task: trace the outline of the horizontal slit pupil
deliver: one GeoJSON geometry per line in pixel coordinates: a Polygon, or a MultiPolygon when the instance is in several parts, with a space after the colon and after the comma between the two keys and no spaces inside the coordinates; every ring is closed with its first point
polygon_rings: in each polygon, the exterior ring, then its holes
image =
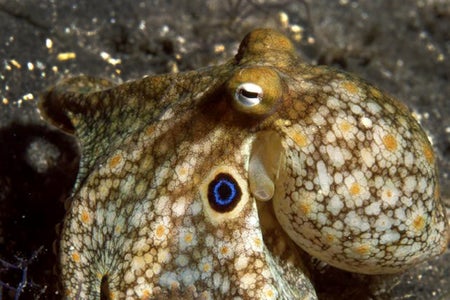
{"type": "Polygon", "coordinates": [[[241,89],[240,93],[245,97],[250,98],[258,98],[259,94],[260,93],[248,91],[244,89],[241,89]]]}

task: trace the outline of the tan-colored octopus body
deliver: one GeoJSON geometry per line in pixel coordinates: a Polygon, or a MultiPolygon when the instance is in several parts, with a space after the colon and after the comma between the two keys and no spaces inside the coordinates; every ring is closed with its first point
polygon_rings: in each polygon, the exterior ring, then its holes
{"type": "Polygon", "coordinates": [[[274,31],[260,28],[246,36],[235,58],[225,64],[191,72],[150,77],[117,86],[105,81],[84,77],[69,80],[48,91],[42,98],[40,108],[44,116],[61,128],[79,137],[82,151],[80,172],[63,228],[60,249],[61,277],[65,296],[70,299],[151,299],[163,297],[213,299],[315,299],[316,295],[300,261],[300,248],[331,265],[350,271],[369,274],[398,272],[433,255],[441,253],[447,246],[447,223],[439,194],[434,154],[427,137],[405,106],[355,77],[326,67],[316,67],[302,63],[289,39],[274,31]]]}

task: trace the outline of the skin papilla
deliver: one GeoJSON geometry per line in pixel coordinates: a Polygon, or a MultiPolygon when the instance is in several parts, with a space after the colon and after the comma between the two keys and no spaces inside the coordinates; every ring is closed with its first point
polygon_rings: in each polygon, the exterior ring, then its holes
{"type": "Polygon", "coordinates": [[[444,251],[448,242],[448,225],[440,199],[435,157],[427,136],[405,106],[376,88],[353,76],[327,67],[306,65],[297,55],[292,44],[285,36],[272,30],[260,29],[247,34],[236,56],[225,64],[184,73],[153,76],[116,86],[108,81],[86,77],[69,79],[46,92],[41,98],[40,109],[45,119],[79,139],[82,155],[78,177],[64,222],[59,250],[62,287],[65,298],[72,299],[153,299],[168,297],[210,299],[316,299],[316,294],[301,261],[300,249],[329,264],[348,271],[367,274],[396,273],[444,251]]]}

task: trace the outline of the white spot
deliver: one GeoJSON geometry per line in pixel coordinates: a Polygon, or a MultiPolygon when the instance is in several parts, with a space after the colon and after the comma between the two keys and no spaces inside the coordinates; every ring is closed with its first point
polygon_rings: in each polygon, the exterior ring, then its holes
{"type": "Polygon", "coordinates": [[[220,260],[225,259],[229,259],[233,257],[234,253],[233,248],[231,244],[223,241],[219,241],[217,245],[217,256],[220,260]]]}
{"type": "Polygon", "coordinates": [[[398,232],[394,231],[388,231],[387,233],[383,234],[380,238],[380,244],[388,244],[393,243],[399,240],[400,239],[400,235],[398,232]]]}
{"type": "Polygon", "coordinates": [[[266,300],[271,300],[278,299],[278,293],[274,287],[271,285],[267,284],[263,287],[262,292],[261,299],[266,300]]]}
{"type": "Polygon", "coordinates": [[[187,202],[186,198],[182,196],[182,197],[179,198],[173,203],[172,208],[173,215],[177,217],[184,215],[186,215],[187,203],[187,202]]]}
{"type": "MultiPolygon", "coordinates": [[[[310,191],[314,188],[314,184],[310,181],[306,181],[305,183],[304,181],[304,187],[309,191],[310,191]]],[[[298,180],[300,178],[299,176],[298,180]]]]}
{"type": "Polygon", "coordinates": [[[200,272],[202,280],[203,279],[210,278],[210,274],[212,273],[213,269],[213,264],[212,257],[210,256],[206,256],[201,259],[199,263],[198,268],[200,272]]]}
{"type": "Polygon", "coordinates": [[[131,263],[131,269],[134,271],[138,270],[142,270],[144,269],[146,264],[143,256],[134,256],[131,263]]]}
{"type": "Polygon", "coordinates": [[[321,126],[326,124],[326,122],[322,115],[318,113],[314,114],[311,118],[311,119],[317,126],[321,126]]]}
{"type": "Polygon", "coordinates": [[[222,293],[223,294],[227,294],[229,292],[230,286],[230,282],[228,277],[224,277],[223,280],[220,285],[220,289],[222,293]]]}
{"type": "Polygon", "coordinates": [[[338,239],[338,240],[342,238],[342,232],[341,230],[337,230],[334,228],[328,227],[324,227],[322,231],[322,232],[328,236],[332,237],[334,241],[335,240],[338,239]]]}
{"type": "Polygon", "coordinates": [[[174,284],[179,284],[178,281],[176,273],[172,272],[166,272],[162,274],[159,281],[159,284],[164,287],[169,288],[174,284]]]}
{"type": "Polygon", "coordinates": [[[414,162],[414,158],[413,153],[408,151],[409,152],[405,152],[404,157],[404,162],[406,167],[408,168],[412,167],[412,166],[414,162]]]}
{"type": "Polygon", "coordinates": [[[121,182],[120,188],[119,188],[121,193],[124,194],[128,194],[134,189],[135,183],[135,177],[131,175],[129,176],[128,176],[123,180],[121,182]]]}
{"type": "Polygon", "coordinates": [[[392,182],[392,181],[389,180],[382,188],[381,194],[381,198],[385,204],[384,206],[385,208],[387,204],[388,205],[392,207],[395,206],[398,200],[399,196],[399,191],[392,182]]]}
{"type": "Polygon", "coordinates": [[[326,106],[327,106],[331,109],[336,109],[340,108],[341,104],[341,101],[334,97],[330,96],[331,97],[328,97],[326,106]]]}
{"type": "Polygon", "coordinates": [[[242,256],[238,256],[234,262],[234,268],[238,271],[242,270],[243,269],[247,268],[248,262],[248,257],[244,255],[240,255],[242,256]]]}
{"type": "Polygon", "coordinates": [[[158,257],[158,262],[161,263],[167,263],[171,258],[171,254],[169,252],[168,248],[164,248],[159,250],[157,255],[158,257]]]}
{"type": "Polygon", "coordinates": [[[193,285],[198,279],[200,277],[200,273],[198,271],[190,269],[191,268],[184,268],[180,275],[180,278],[184,285],[185,286],[193,285]]]}
{"type": "Polygon", "coordinates": [[[368,168],[371,168],[375,162],[374,156],[373,156],[371,151],[369,149],[365,148],[362,148],[360,154],[361,152],[361,157],[363,161],[368,168]]]}
{"type": "Polygon", "coordinates": [[[191,227],[184,227],[180,229],[179,240],[179,245],[181,250],[185,250],[186,248],[194,246],[197,244],[197,240],[195,230],[195,228],[191,227]]]}
{"type": "Polygon", "coordinates": [[[333,223],[333,228],[335,228],[337,230],[342,231],[342,230],[344,227],[344,225],[342,221],[338,220],[333,223]]]}
{"type": "Polygon", "coordinates": [[[363,232],[368,230],[370,229],[370,225],[367,221],[362,219],[355,211],[350,211],[346,216],[344,220],[345,224],[350,227],[353,231],[359,232],[363,232]]]}
{"type": "Polygon", "coordinates": [[[400,208],[395,209],[395,218],[396,218],[402,222],[404,222],[406,218],[405,211],[403,208],[399,207],[400,208]]]}
{"type": "Polygon", "coordinates": [[[342,183],[343,179],[343,177],[342,173],[336,172],[334,175],[334,181],[337,185],[338,184],[342,183]]]}
{"type": "Polygon", "coordinates": [[[192,167],[189,163],[185,162],[180,165],[178,165],[175,167],[175,171],[177,175],[178,180],[182,183],[184,183],[191,179],[192,177],[192,167]]]}
{"type": "Polygon", "coordinates": [[[196,201],[192,203],[190,207],[190,214],[191,212],[192,216],[194,216],[198,215],[201,212],[202,208],[202,204],[198,201],[196,201]]]}
{"type": "Polygon", "coordinates": [[[330,185],[332,181],[332,179],[328,173],[325,163],[321,160],[316,163],[318,175],[319,184],[323,195],[328,195],[330,190],[330,185]]]}
{"type": "Polygon", "coordinates": [[[130,271],[127,271],[124,276],[124,281],[128,284],[129,284],[135,281],[135,277],[134,272],[130,271]]]}
{"type": "Polygon", "coordinates": [[[340,168],[345,163],[344,158],[342,153],[341,148],[337,147],[338,146],[327,145],[326,147],[327,153],[329,156],[334,165],[338,168],[340,168]]]}
{"type": "Polygon", "coordinates": [[[333,195],[333,196],[330,200],[327,206],[327,210],[333,214],[335,216],[337,216],[340,212],[341,210],[344,206],[343,202],[341,200],[338,195],[333,195]]]}
{"type": "Polygon", "coordinates": [[[384,214],[380,214],[382,215],[379,215],[374,225],[377,232],[382,232],[387,230],[391,228],[392,226],[392,219],[384,214]]]}
{"type": "Polygon", "coordinates": [[[360,106],[358,105],[352,104],[350,107],[351,111],[355,114],[361,114],[362,112],[362,110],[360,106]]]}
{"type": "Polygon", "coordinates": [[[372,123],[371,119],[366,117],[362,117],[360,120],[361,125],[365,127],[366,128],[370,128],[372,127],[372,123]]]}
{"type": "Polygon", "coordinates": [[[417,184],[416,177],[414,176],[409,176],[405,178],[403,186],[403,191],[407,194],[409,194],[413,192],[416,188],[417,184]]]}
{"type": "Polygon", "coordinates": [[[410,197],[406,197],[404,196],[400,198],[402,203],[403,204],[407,207],[411,207],[413,203],[411,198],[410,197]]]}
{"type": "Polygon", "coordinates": [[[214,287],[217,291],[222,285],[222,277],[220,273],[214,273],[213,276],[213,281],[214,287]]]}
{"type": "Polygon", "coordinates": [[[327,132],[325,137],[327,142],[330,143],[334,143],[336,141],[336,137],[333,131],[329,131],[327,132]]]}
{"type": "Polygon", "coordinates": [[[160,120],[164,121],[173,118],[174,114],[172,109],[168,108],[170,109],[165,110],[164,114],[160,117],[160,120]]]}
{"type": "Polygon", "coordinates": [[[368,215],[378,215],[380,212],[380,207],[381,203],[379,202],[374,202],[365,208],[365,213],[368,215]]]}
{"type": "Polygon", "coordinates": [[[168,208],[168,203],[171,203],[170,198],[167,196],[161,196],[155,200],[154,210],[155,214],[162,216],[166,216],[170,214],[170,210],[168,208]]]}
{"type": "Polygon", "coordinates": [[[417,190],[418,188],[419,193],[423,194],[424,193],[427,186],[427,179],[423,177],[421,177],[418,183],[417,190]]]}
{"type": "Polygon", "coordinates": [[[213,236],[211,235],[207,235],[205,239],[205,243],[206,247],[211,248],[214,246],[214,241],[215,241],[213,236]]]}
{"type": "Polygon", "coordinates": [[[179,255],[178,254],[175,260],[175,263],[179,266],[183,267],[187,265],[189,263],[189,259],[186,255],[182,254],[179,255]]]}
{"type": "Polygon", "coordinates": [[[256,274],[254,273],[246,273],[240,278],[241,284],[241,288],[245,289],[244,290],[248,289],[253,285],[255,284],[256,280],[256,274]]]}
{"type": "Polygon", "coordinates": [[[367,108],[369,112],[375,115],[376,115],[381,111],[381,107],[377,104],[374,102],[371,102],[367,103],[367,108]]]}

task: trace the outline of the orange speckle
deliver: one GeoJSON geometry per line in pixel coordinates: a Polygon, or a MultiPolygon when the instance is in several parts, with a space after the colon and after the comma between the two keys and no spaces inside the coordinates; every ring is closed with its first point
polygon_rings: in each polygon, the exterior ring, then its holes
{"type": "Polygon", "coordinates": [[[72,260],[76,263],[78,263],[80,260],[80,256],[78,252],[74,252],[73,254],[72,252],[72,260]]]}
{"type": "Polygon", "coordinates": [[[303,147],[304,147],[308,145],[308,141],[307,137],[303,134],[298,132],[294,132],[291,137],[298,146],[303,147]]]}
{"type": "Polygon", "coordinates": [[[156,237],[158,238],[162,238],[164,236],[165,232],[166,229],[164,225],[158,225],[156,228],[156,237]]]}
{"type": "Polygon", "coordinates": [[[256,237],[255,239],[254,237],[254,242],[257,247],[261,247],[262,246],[262,242],[260,238],[256,237]]]}
{"type": "Polygon", "coordinates": [[[274,295],[274,291],[270,289],[271,290],[267,290],[266,292],[266,296],[270,298],[272,298],[276,295],[274,295]]]}
{"type": "Polygon", "coordinates": [[[198,185],[200,183],[201,179],[199,175],[198,174],[194,174],[193,179],[192,177],[192,181],[193,185],[198,185]]]}
{"type": "Polygon", "coordinates": [[[74,127],[77,127],[80,123],[81,118],[80,118],[73,116],[70,120],[74,127]]]}
{"type": "Polygon", "coordinates": [[[354,248],[354,252],[361,255],[365,255],[369,254],[370,250],[370,246],[366,244],[362,244],[362,245],[357,246],[354,248]]]}
{"type": "Polygon", "coordinates": [[[425,218],[421,215],[419,215],[415,217],[412,224],[415,231],[419,232],[422,231],[425,226],[425,218]]]}
{"type": "Polygon", "coordinates": [[[294,101],[293,106],[294,110],[298,112],[303,112],[307,109],[308,105],[306,105],[306,103],[302,101],[294,101]]]}
{"type": "Polygon", "coordinates": [[[339,127],[343,133],[349,132],[351,130],[352,126],[348,121],[345,120],[340,123],[339,127]]]}
{"type": "Polygon", "coordinates": [[[219,250],[222,255],[227,255],[230,251],[229,247],[227,246],[222,246],[219,250]]]}
{"type": "Polygon", "coordinates": [[[439,199],[440,197],[440,187],[438,183],[435,184],[434,193],[434,199],[439,199]]]}
{"type": "Polygon", "coordinates": [[[81,221],[86,224],[90,222],[91,218],[90,219],[90,214],[85,210],[83,210],[81,214],[81,221]]]}
{"type": "Polygon", "coordinates": [[[325,234],[324,239],[325,237],[325,242],[328,244],[332,244],[336,239],[337,238],[333,235],[329,233],[327,234],[325,234]]]}
{"type": "Polygon", "coordinates": [[[356,195],[360,194],[361,190],[361,188],[359,184],[355,182],[355,183],[352,184],[349,190],[349,191],[352,196],[356,196],[356,195]]]}
{"type": "Polygon", "coordinates": [[[145,135],[150,136],[154,133],[155,129],[155,125],[150,125],[152,126],[148,126],[145,130],[145,135]]]}
{"type": "Polygon", "coordinates": [[[110,159],[109,164],[110,168],[112,169],[118,166],[122,160],[123,158],[121,154],[118,154],[114,156],[110,159]]]}
{"type": "Polygon", "coordinates": [[[211,269],[211,265],[209,263],[205,263],[204,265],[203,263],[202,270],[204,272],[209,272],[211,269]]]}
{"type": "Polygon", "coordinates": [[[150,299],[151,293],[149,290],[144,290],[140,299],[142,300],[146,300],[150,299]]]}
{"type": "Polygon", "coordinates": [[[299,205],[299,209],[302,214],[305,215],[309,215],[311,213],[312,209],[311,205],[310,203],[302,202],[299,205]]]}
{"type": "Polygon", "coordinates": [[[193,235],[191,233],[187,233],[184,237],[184,241],[187,243],[191,243],[193,239],[193,235]]]}
{"type": "Polygon", "coordinates": [[[184,166],[180,168],[179,169],[179,176],[184,176],[188,175],[189,170],[188,167],[184,166]]]}
{"type": "Polygon", "coordinates": [[[352,94],[357,94],[359,90],[357,86],[352,82],[348,81],[344,81],[341,86],[349,93],[352,94]]]}
{"type": "Polygon", "coordinates": [[[377,98],[381,98],[382,97],[382,93],[377,89],[372,87],[370,87],[370,91],[373,97],[377,98]]]}
{"type": "Polygon", "coordinates": [[[424,144],[423,147],[423,153],[426,159],[430,165],[434,165],[435,160],[434,153],[432,149],[428,144],[424,144]]]}
{"type": "Polygon", "coordinates": [[[383,144],[385,145],[386,149],[392,152],[393,151],[397,150],[398,146],[397,140],[396,139],[393,135],[389,134],[388,134],[384,136],[382,140],[383,140],[383,144]]]}
{"type": "Polygon", "coordinates": [[[386,196],[389,198],[390,198],[394,195],[393,194],[391,190],[387,190],[386,192],[386,196]]]}

